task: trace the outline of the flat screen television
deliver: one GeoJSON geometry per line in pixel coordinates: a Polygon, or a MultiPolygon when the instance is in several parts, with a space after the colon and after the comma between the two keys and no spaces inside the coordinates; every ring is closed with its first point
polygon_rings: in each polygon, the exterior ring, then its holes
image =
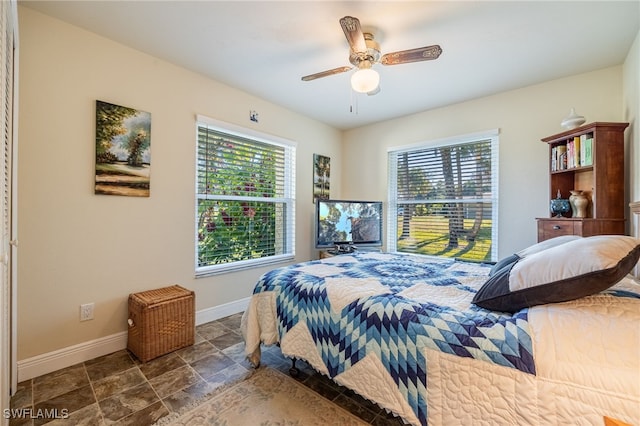
{"type": "Polygon", "coordinates": [[[338,246],[345,247],[377,247],[382,246],[382,231],[383,225],[382,201],[327,200],[316,200],[315,219],[315,249],[332,249],[338,246]]]}

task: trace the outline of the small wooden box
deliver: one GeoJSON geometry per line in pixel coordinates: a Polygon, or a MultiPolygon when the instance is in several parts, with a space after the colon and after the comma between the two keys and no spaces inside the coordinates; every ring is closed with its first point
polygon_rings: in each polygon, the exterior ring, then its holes
{"type": "Polygon", "coordinates": [[[193,344],[195,336],[195,293],[178,285],[143,292],[130,294],[128,300],[129,320],[127,348],[141,361],[145,362],[176,350],[193,344]]]}

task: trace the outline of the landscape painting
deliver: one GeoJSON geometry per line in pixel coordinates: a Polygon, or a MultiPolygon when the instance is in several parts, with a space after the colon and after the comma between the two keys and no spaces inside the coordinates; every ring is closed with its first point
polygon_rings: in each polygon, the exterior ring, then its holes
{"type": "Polygon", "coordinates": [[[98,100],[96,104],[96,152],[95,193],[99,194],[144,197],[150,197],[150,151],[151,117],[150,113],[123,106],[116,105],[98,100]]]}
{"type": "Polygon", "coordinates": [[[314,154],[314,162],[313,169],[314,173],[313,180],[313,198],[314,202],[319,199],[325,200],[330,198],[330,157],[317,154],[314,154]]]}

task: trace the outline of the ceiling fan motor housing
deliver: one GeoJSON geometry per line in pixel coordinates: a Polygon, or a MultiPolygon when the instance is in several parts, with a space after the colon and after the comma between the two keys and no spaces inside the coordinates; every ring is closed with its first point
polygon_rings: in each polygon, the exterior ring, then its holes
{"type": "Polygon", "coordinates": [[[374,40],[373,34],[369,33],[363,33],[365,39],[365,43],[367,48],[366,52],[357,52],[351,51],[349,58],[350,63],[359,68],[363,62],[363,61],[367,61],[371,64],[378,62],[380,55],[380,47],[378,43],[374,40]]]}

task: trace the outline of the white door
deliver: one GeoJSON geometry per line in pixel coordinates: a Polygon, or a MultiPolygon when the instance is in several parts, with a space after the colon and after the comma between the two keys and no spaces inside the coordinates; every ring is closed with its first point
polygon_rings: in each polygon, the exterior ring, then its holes
{"type": "MultiPolygon", "coordinates": [[[[15,313],[13,299],[15,295],[15,277],[12,272],[15,264],[15,227],[12,219],[15,208],[13,185],[14,167],[14,89],[16,88],[14,76],[17,33],[17,8],[15,0],[0,2],[0,136],[2,143],[0,150],[0,321],[0,407],[2,414],[9,406],[10,396],[15,390],[17,378],[14,346],[15,340],[15,313]]],[[[7,420],[2,415],[2,424],[7,424],[7,420]]]]}

